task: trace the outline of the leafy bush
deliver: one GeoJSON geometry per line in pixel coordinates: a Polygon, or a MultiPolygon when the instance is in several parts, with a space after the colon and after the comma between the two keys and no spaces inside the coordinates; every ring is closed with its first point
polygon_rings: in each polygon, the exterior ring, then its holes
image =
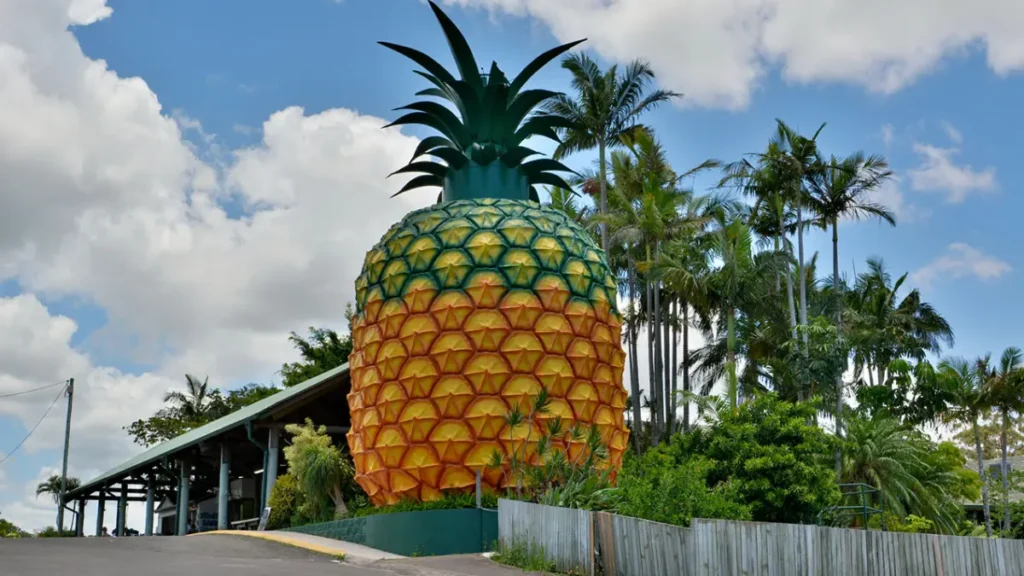
{"type": "Polygon", "coordinates": [[[324,426],[316,427],[308,418],[304,425],[290,424],[284,429],[293,436],[291,445],[284,448],[284,455],[289,467],[289,474],[294,477],[305,497],[305,502],[298,507],[298,514],[301,519],[315,522],[348,516],[346,501],[355,493],[354,470],[352,463],[333,443],[324,426]]]}
{"type": "MultiPolygon", "coordinates": [[[[435,510],[460,509],[476,508],[476,494],[446,494],[442,499],[428,502],[405,500],[393,505],[378,507],[368,506],[357,509],[353,507],[352,517],[361,517],[380,514],[435,510]]],[[[485,492],[480,499],[483,508],[497,508],[497,496],[492,493],[485,492]]]]}
{"type": "Polygon", "coordinates": [[[76,537],[77,535],[74,530],[59,530],[53,526],[49,526],[39,531],[36,536],[40,538],[53,538],[72,537],[76,537]]]}
{"type": "Polygon", "coordinates": [[[612,484],[607,447],[596,425],[587,428],[577,422],[570,428],[565,428],[560,417],[544,419],[551,409],[547,388],[543,387],[524,412],[518,403],[504,417],[509,432],[509,444],[513,447],[508,455],[495,450],[488,468],[502,469],[510,498],[563,507],[596,510],[614,510],[618,502],[618,492],[612,484]],[[540,428],[540,435],[533,440],[534,428],[540,428]],[[578,447],[571,456],[570,446],[578,447]]]}
{"type": "Polygon", "coordinates": [[[621,501],[618,506],[618,512],[625,515],[680,526],[689,526],[692,518],[703,518],[747,520],[751,518],[750,507],[740,502],[740,496],[732,483],[727,481],[712,487],[707,486],[707,477],[713,464],[705,458],[695,457],[681,463],[676,463],[663,446],[649,451],[639,457],[628,458],[619,477],[619,488],[621,492],[621,501]]]}
{"type": "Polygon", "coordinates": [[[726,484],[721,495],[736,498],[736,503],[749,507],[751,518],[757,521],[792,523],[809,523],[815,521],[818,512],[839,502],[840,491],[835,480],[833,455],[835,446],[834,438],[814,424],[815,408],[810,404],[798,404],[782,401],[773,394],[764,394],[732,411],[725,411],[714,424],[674,438],[664,452],[675,466],[685,466],[693,456],[705,456],[707,465],[706,485],[713,487],[726,484]]]}
{"type": "Polygon", "coordinates": [[[295,478],[290,473],[282,476],[277,479],[268,501],[271,511],[267,524],[267,529],[272,530],[290,527],[293,516],[304,502],[304,496],[295,478]]]}

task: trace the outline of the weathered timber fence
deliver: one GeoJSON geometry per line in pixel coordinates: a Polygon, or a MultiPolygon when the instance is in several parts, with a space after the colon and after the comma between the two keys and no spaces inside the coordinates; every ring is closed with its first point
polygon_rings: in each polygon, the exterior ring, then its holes
{"type": "Polygon", "coordinates": [[[500,499],[498,503],[498,523],[499,539],[503,545],[525,545],[533,548],[542,547],[546,557],[554,563],[560,572],[581,571],[588,575],[594,574],[593,523],[590,512],[579,510],[546,506],[510,500],[500,499]]]}
{"type": "Polygon", "coordinates": [[[1024,541],[881,532],[799,525],[709,520],[694,520],[690,529],[604,513],[595,513],[501,500],[499,504],[499,537],[504,544],[513,541],[541,547],[560,570],[581,569],[587,574],[601,573],[610,576],[1024,576],[1024,541]]]}

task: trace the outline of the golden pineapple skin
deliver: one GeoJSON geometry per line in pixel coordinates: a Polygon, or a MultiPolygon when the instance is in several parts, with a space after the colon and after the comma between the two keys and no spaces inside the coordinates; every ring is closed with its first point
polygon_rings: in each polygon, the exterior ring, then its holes
{"type": "MultiPolygon", "coordinates": [[[[629,439],[624,417],[627,393],[623,385],[624,352],[621,345],[621,320],[616,305],[616,285],[603,253],[586,232],[560,212],[527,200],[477,199],[445,202],[409,214],[389,231],[368,254],[356,285],[357,313],[353,321],[353,351],[350,357],[351,391],[348,397],[352,425],[347,437],[359,483],[377,506],[406,499],[429,501],[441,498],[443,493],[473,490],[477,470],[481,470],[485,487],[494,490],[503,487],[503,471],[486,468],[494,451],[521,450],[529,435],[528,455],[546,421],[560,416],[566,429],[577,422],[597,426],[610,451],[610,466],[618,470],[629,439]],[[544,385],[552,403],[530,432],[524,424],[510,431],[503,418],[516,403],[525,410],[544,385]]],[[[585,447],[582,442],[554,445],[573,456],[585,447]]]]}

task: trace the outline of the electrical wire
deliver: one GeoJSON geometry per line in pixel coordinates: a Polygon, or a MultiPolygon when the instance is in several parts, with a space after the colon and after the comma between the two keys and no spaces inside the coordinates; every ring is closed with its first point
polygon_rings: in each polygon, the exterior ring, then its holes
{"type": "Polygon", "coordinates": [[[66,386],[53,400],[37,423],[32,428],[28,433],[15,448],[1,458],[0,459],[0,466],[18,451],[36,430],[46,417],[55,404],[59,401],[66,391],[66,386]]]}
{"type": "Polygon", "coordinates": [[[31,393],[34,392],[39,391],[58,386],[67,385],[67,380],[63,381],[49,385],[23,391],[0,395],[0,399],[8,398],[31,393]]]}

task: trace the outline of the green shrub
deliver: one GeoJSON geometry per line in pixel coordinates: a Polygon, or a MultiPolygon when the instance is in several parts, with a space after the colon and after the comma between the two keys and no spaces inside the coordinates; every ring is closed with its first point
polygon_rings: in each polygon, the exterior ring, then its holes
{"type": "MultiPolygon", "coordinates": [[[[351,517],[361,517],[380,514],[435,510],[462,509],[476,508],[476,494],[447,494],[442,499],[429,502],[424,502],[405,500],[393,505],[379,507],[369,506],[357,508],[353,507],[351,517]]],[[[498,497],[492,493],[485,492],[480,499],[483,508],[496,508],[498,497]]]]}
{"type": "Polygon", "coordinates": [[[740,496],[732,483],[727,481],[712,487],[707,486],[707,477],[712,465],[706,458],[696,457],[677,465],[666,453],[664,448],[656,448],[639,457],[628,457],[619,478],[620,502],[617,509],[620,514],[680,526],[688,526],[693,518],[747,520],[751,518],[751,509],[740,501],[740,496]]]}
{"type": "Polygon", "coordinates": [[[43,529],[36,534],[37,537],[42,538],[76,537],[77,535],[74,530],[58,530],[55,526],[50,526],[43,529]]]}
{"type": "Polygon", "coordinates": [[[297,481],[290,473],[277,478],[267,504],[272,508],[267,524],[267,530],[274,530],[289,527],[296,512],[305,500],[297,481]]]}
{"type": "Polygon", "coordinates": [[[743,404],[734,412],[728,411],[720,415],[720,420],[710,426],[674,438],[666,451],[677,465],[684,465],[695,455],[705,456],[709,465],[706,481],[710,487],[727,482],[735,492],[739,503],[749,506],[752,519],[756,521],[791,523],[813,523],[819,511],[839,503],[841,494],[836,482],[833,455],[837,444],[834,438],[814,424],[815,406],[807,403],[796,404],[783,401],[773,394],[765,394],[743,404]]]}

